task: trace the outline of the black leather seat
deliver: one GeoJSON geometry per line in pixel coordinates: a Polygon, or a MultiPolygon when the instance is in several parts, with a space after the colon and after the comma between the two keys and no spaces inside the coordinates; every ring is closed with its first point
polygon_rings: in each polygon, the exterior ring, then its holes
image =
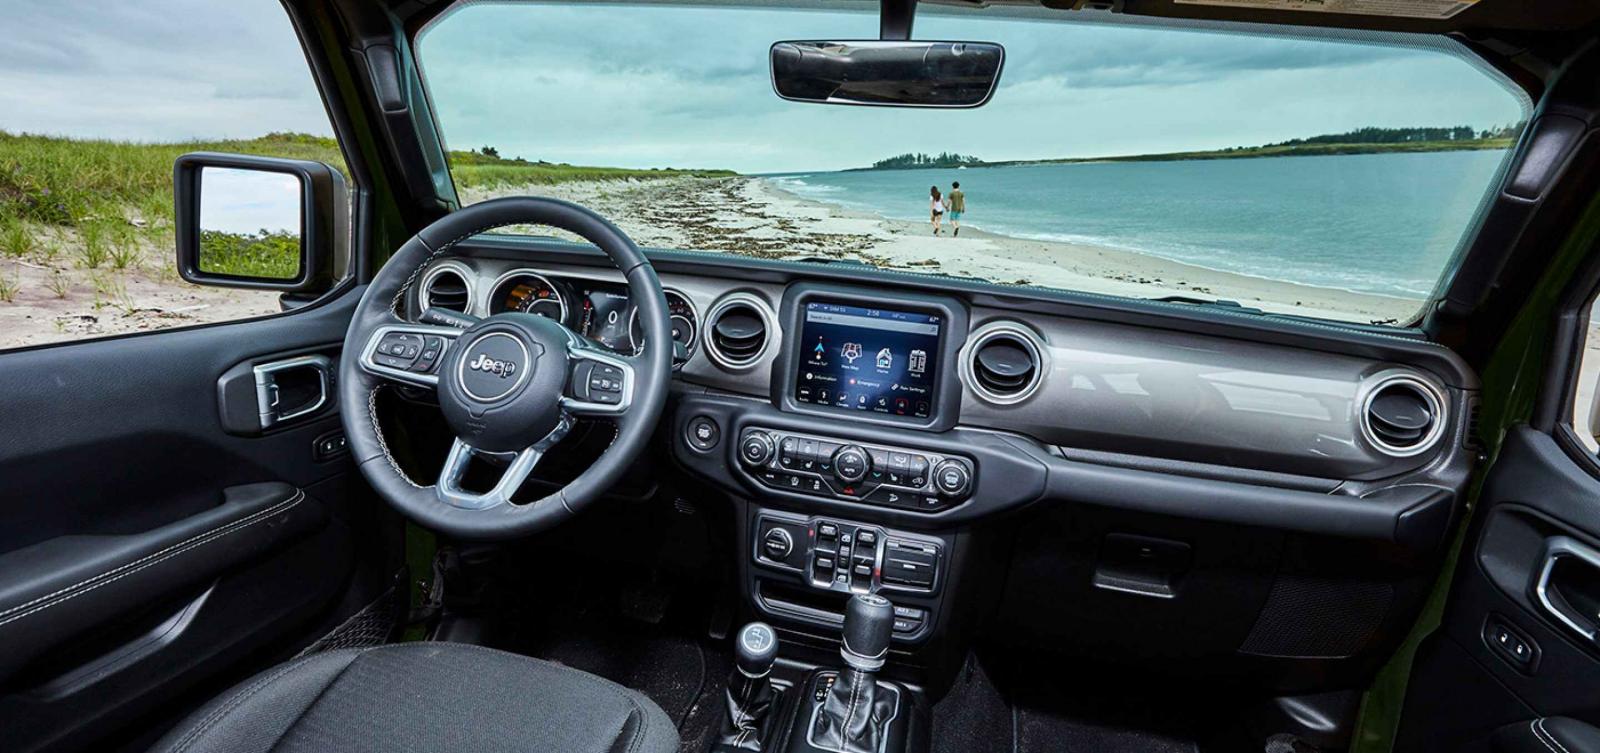
{"type": "Polygon", "coordinates": [[[164,737],[152,753],[265,753],[269,751],[314,751],[318,753],[483,753],[505,751],[552,753],[670,753],[678,748],[678,735],[673,723],[648,697],[605,680],[564,666],[472,645],[428,642],[334,651],[304,657],[268,670],[208,703],[164,737]]]}

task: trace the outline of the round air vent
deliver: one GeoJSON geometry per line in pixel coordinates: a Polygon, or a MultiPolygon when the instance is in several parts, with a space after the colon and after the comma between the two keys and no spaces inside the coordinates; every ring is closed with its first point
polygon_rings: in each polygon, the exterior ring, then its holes
{"type": "Polygon", "coordinates": [[[1040,384],[1043,373],[1043,347],[1035,335],[1017,325],[999,324],[980,330],[973,340],[963,365],[969,386],[982,398],[992,403],[1007,404],[1019,402],[1030,396],[1040,384]]]}
{"type": "Polygon", "coordinates": [[[715,305],[707,320],[708,336],[706,340],[708,354],[719,364],[728,368],[739,369],[752,365],[761,357],[768,343],[768,318],[760,304],[752,297],[736,294],[715,305]]]}
{"type": "Polygon", "coordinates": [[[1430,449],[1442,435],[1445,428],[1444,399],[1434,387],[1414,376],[1392,373],[1378,377],[1364,400],[1361,417],[1361,428],[1367,440],[1382,453],[1395,457],[1410,457],[1430,449]]]}
{"type": "Polygon", "coordinates": [[[447,267],[440,267],[433,270],[425,277],[421,290],[420,301],[422,309],[439,308],[465,314],[469,306],[471,292],[465,277],[455,270],[447,267]]]}

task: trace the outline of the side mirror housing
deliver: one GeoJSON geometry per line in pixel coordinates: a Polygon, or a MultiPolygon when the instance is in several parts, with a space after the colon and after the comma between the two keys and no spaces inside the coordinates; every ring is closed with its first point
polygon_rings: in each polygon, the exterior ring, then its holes
{"type": "Polygon", "coordinates": [[[185,281],[200,285],[281,291],[299,294],[327,291],[338,276],[337,264],[348,233],[348,208],[344,178],[337,170],[320,162],[198,151],[177,158],[174,170],[175,222],[178,272],[185,281]]]}

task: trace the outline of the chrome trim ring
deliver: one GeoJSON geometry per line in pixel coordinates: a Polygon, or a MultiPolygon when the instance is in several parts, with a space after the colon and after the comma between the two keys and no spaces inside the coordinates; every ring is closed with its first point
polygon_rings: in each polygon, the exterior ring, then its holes
{"type": "MultiPolygon", "coordinates": [[[[468,352],[457,360],[458,383],[463,393],[474,400],[484,403],[492,403],[503,399],[517,390],[523,383],[532,369],[532,357],[522,340],[505,332],[491,332],[475,339],[463,346],[468,352]],[[465,371],[470,350],[477,345],[496,337],[509,339],[519,348],[523,358],[518,374],[512,384],[497,395],[490,397],[482,396],[475,393],[467,386],[465,371]]],[[[480,359],[485,356],[480,353],[480,359]]]]}
{"type": "Polygon", "coordinates": [[[476,287],[477,276],[471,269],[453,260],[446,260],[437,263],[425,272],[417,287],[419,311],[425,311],[432,305],[429,296],[429,288],[439,275],[445,272],[454,273],[462,280],[466,293],[465,313],[470,314],[473,310],[477,292],[476,287]]]}
{"type": "Polygon", "coordinates": [[[1441,390],[1430,382],[1410,372],[1399,370],[1387,370],[1374,376],[1364,384],[1364,393],[1359,400],[1357,422],[1363,439],[1382,454],[1395,458],[1408,458],[1422,454],[1434,448],[1443,436],[1449,421],[1446,398],[1441,390]],[[1397,385],[1411,389],[1427,403],[1434,417],[1433,423],[1426,435],[1416,445],[1409,447],[1396,446],[1379,438],[1370,423],[1370,408],[1375,397],[1385,389],[1397,385]]]}
{"type": "Polygon", "coordinates": [[[701,328],[705,330],[707,335],[704,339],[707,354],[718,366],[731,371],[740,371],[748,369],[759,363],[771,349],[775,340],[776,328],[776,316],[762,299],[750,293],[741,291],[727,294],[715,302],[705,318],[701,328]],[[736,360],[721,352],[712,333],[715,323],[728,309],[737,304],[747,305],[754,309],[762,320],[767,334],[759,351],[745,360],[736,360]]]}
{"type": "Polygon", "coordinates": [[[990,322],[975,329],[958,354],[959,367],[958,371],[962,382],[983,401],[996,405],[1011,405],[1025,401],[1035,393],[1043,383],[1049,370],[1048,349],[1039,336],[1026,327],[1013,321],[1006,320],[990,322]],[[974,366],[977,353],[984,345],[1002,336],[1009,336],[1018,340],[1031,355],[1035,364],[1035,374],[1026,386],[1016,394],[1002,395],[994,392],[986,387],[977,379],[974,366]]]}
{"type": "Polygon", "coordinates": [[[496,278],[488,288],[486,296],[481,302],[481,311],[487,315],[492,315],[498,295],[503,284],[515,277],[524,276],[536,278],[543,282],[551,289],[560,308],[561,317],[559,321],[564,327],[569,321],[570,311],[567,301],[560,288],[547,276],[530,268],[516,268],[502,274],[496,278]]]}
{"type": "MultiPolygon", "coordinates": [[[[697,345],[701,327],[700,320],[700,313],[690,297],[674,288],[663,287],[664,298],[677,297],[686,305],[691,313],[692,319],[690,325],[691,335],[685,349],[691,359],[697,345]]],[[[641,344],[633,341],[633,335],[638,316],[638,305],[632,305],[629,326],[629,343],[635,355],[641,353],[641,344]]],[[[670,315],[669,319],[678,318],[678,315],[670,315]]],[[[673,368],[677,369],[681,366],[675,363],[673,368]]]]}

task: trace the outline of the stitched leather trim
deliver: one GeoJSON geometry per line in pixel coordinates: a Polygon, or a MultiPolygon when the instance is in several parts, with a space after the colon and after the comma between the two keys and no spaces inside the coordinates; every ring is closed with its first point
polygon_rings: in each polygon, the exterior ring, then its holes
{"type": "Polygon", "coordinates": [[[111,570],[100,573],[61,589],[0,612],[0,626],[60,604],[150,567],[166,560],[286,511],[298,505],[305,497],[304,491],[297,489],[294,495],[263,510],[201,533],[111,570]]]}
{"type": "Polygon", "coordinates": [[[373,433],[384,456],[394,473],[413,488],[420,489],[431,488],[432,485],[425,487],[416,483],[406,472],[402,470],[393,456],[387,443],[379,422],[376,404],[376,395],[379,389],[384,386],[381,382],[374,386],[369,393],[368,400],[367,413],[372,425],[373,433]]]}

